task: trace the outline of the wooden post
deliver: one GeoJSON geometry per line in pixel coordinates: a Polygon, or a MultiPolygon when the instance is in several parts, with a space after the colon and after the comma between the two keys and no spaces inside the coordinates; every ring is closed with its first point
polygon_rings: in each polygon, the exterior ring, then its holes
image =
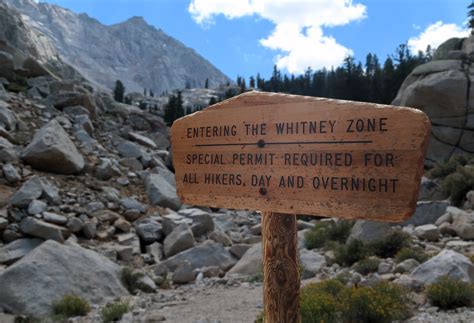
{"type": "Polygon", "coordinates": [[[288,214],[265,212],[262,215],[263,266],[264,280],[263,287],[265,323],[300,323],[299,303],[300,281],[296,216],[288,214]]]}

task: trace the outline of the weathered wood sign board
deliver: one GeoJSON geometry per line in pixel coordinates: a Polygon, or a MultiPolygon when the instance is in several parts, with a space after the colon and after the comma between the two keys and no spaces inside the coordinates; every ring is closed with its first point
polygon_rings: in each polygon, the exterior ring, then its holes
{"type": "Polygon", "coordinates": [[[345,101],[268,93],[250,92],[236,97],[175,121],[171,130],[174,162],[178,194],[184,203],[217,207],[240,208],[294,214],[301,214],[394,221],[401,221],[411,216],[415,209],[430,128],[429,118],[422,112],[415,109],[345,101]]]}

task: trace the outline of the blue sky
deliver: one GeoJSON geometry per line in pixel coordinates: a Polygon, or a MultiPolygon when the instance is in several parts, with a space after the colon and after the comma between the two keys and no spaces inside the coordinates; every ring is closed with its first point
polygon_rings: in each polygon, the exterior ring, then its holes
{"type": "Polygon", "coordinates": [[[107,25],[123,21],[133,16],[142,16],[150,24],[162,30],[195,50],[233,79],[238,75],[248,77],[258,72],[267,78],[270,74],[275,63],[284,71],[298,74],[310,65],[314,69],[339,65],[345,55],[351,54],[363,62],[368,52],[376,53],[382,62],[400,44],[408,41],[412,49],[425,48],[429,42],[435,47],[444,40],[453,36],[464,36],[468,33],[465,27],[468,0],[268,0],[47,0],[79,13],[84,12],[107,25]]]}

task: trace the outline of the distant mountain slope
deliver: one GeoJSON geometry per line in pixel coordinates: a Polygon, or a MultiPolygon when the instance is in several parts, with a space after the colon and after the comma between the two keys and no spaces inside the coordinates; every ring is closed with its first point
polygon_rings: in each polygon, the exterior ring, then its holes
{"type": "Polygon", "coordinates": [[[193,87],[203,87],[207,77],[212,87],[230,81],[224,74],[192,49],[187,47],[162,31],[149,25],[140,17],[134,17],[124,22],[110,26],[106,26],[85,14],[77,14],[67,9],[46,3],[36,3],[31,0],[7,0],[6,2],[18,10],[22,15],[26,25],[44,36],[48,41],[54,45],[62,60],[74,67],[84,76],[98,85],[112,88],[117,79],[122,80],[128,91],[143,91],[144,88],[151,89],[158,94],[163,91],[179,88],[184,88],[187,83],[193,87]]]}

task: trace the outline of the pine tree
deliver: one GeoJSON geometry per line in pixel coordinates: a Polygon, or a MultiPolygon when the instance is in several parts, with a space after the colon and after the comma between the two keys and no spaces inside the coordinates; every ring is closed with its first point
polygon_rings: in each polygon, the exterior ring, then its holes
{"type": "Polygon", "coordinates": [[[216,104],[218,102],[216,98],[217,97],[212,96],[209,101],[208,105],[210,106],[216,104]]]}
{"type": "Polygon", "coordinates": [[[172,125],[174,121],[184,116],[183,102],[181,92],[177,92],[179,93],[176,95],[171,95],[169,101],[165,107],[164,112],[163,120],[170,126],[172,125]]]}
{"type": "Polygon", "coordinates": [[[468,27],[471,28],[471,35],[474,31],[474,1],[472,1],[470,5],[466,8],[470,9],[468,11],[468,27]]]}
{"type": "Polygon", "coordinates": [[[150,88],[149,93],[150,97],[154,97],[154,93],[150,88]]]}
{"type": "Polygon", "coordinates": [[[119,80],[117,80],[115,84],[115,87],[113,92],[115,101],[120,102],[124,102],[125,87],[124,87],[123,83],[119,80]]]}
{"type": "Polygon", "coordinates": [[[208,89],[209,87],[209,80],[210,79],[206,78],[205,83],[205,89],[208,89]]]}
{"type": "Polygon", "coordinates": [[[251,88],[255,88],[255,80],[253,76],[250,76],[249,81],[249,87],[251,88]]]}

